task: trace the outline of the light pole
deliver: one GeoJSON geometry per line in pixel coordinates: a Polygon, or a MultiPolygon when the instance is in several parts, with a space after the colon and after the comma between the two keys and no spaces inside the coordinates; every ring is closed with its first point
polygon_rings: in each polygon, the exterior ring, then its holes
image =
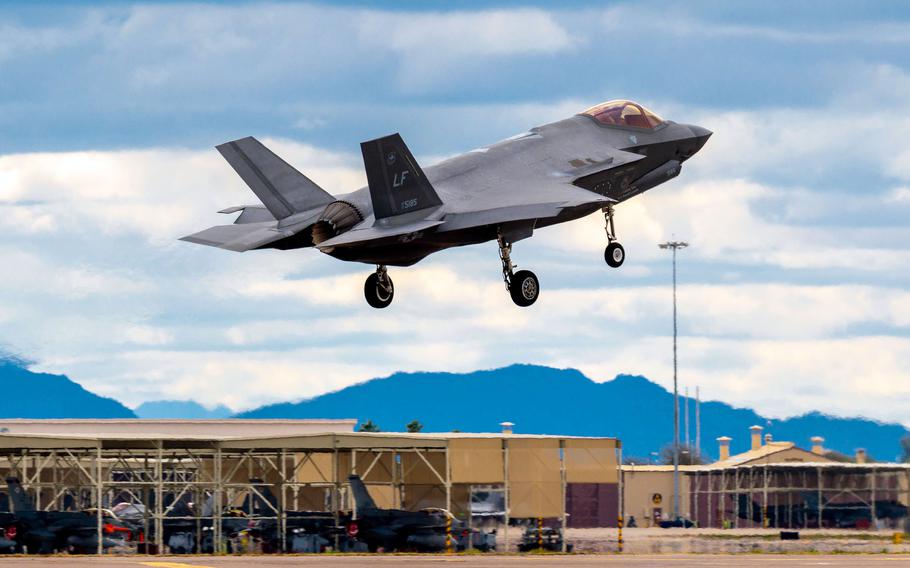
{"type": "Polygon", "coordinates": [[[674,520],[679,519],[679,496],[680,490],[679,467],[679,408],[677,378],[677,308],[676,285],[676,251],[687,247],[689,243],[681,241],[669,241],[658,245],[662,249],[672,250],[673,282],[673,384],[674,406],[674,440],[673,447],[674,487],[673,506],[674,520]]]}

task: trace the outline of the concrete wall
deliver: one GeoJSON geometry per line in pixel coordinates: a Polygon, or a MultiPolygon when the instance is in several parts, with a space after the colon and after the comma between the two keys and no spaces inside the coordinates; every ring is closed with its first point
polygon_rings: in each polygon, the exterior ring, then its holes
{"type": "MultiPolygon", "coordinates": [[[[656,526],[656,521],[654,515],[656,509],[660,509],[662,520],[671,520],[673,511],[673,469],[656,471],[635,470],[634,468],[624,468],[623,476],[624,494],[624,506],[627,526],[633,516],[638,527],[656,526]],[[655,495],[659,495],[659,503],[655,502],[655,495]]],[[[681,471],[680,476],[680,515],[689,518],[689,478],[681,471]]]]}

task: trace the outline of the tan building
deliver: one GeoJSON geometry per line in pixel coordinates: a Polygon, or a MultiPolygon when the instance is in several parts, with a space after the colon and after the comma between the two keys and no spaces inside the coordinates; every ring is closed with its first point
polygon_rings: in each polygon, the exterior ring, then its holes
{"type": "MultiPolygon", "coordinates": [[[[750,427],[751,450],[731,456],[729,452],[730,437],[718,437],[718,461],[707,465],[680,466],[679,514],[705,527],[862,527],[874,524],[894,525],[907,514],[907,506],[910,502],[910,464],[869,464],[864,450],[857,450],[855,463],[837,462],[825,456],[824,438],[811,437],[811,450],[803,449],[788,441],[774,441],[770,435],[763,435],[760,425],[750,427]]],[[[663,465],[622,465],[626,521],[643,527],[656,525],[673,517],[673,466],[663,465]]]]}
{"type": "MultiPolygon", "coordinates": [[[[662,521],[672,518],[674,485],[673,473],[674,469],[672,465],[622,465],[626,523],[641,527],[657,526],[662,521]]],[[[681,465],[680,470],[680,514],[686,518],[690,516],[687,498],[690,493],[688,472],[697,467],[681,465]]]]}

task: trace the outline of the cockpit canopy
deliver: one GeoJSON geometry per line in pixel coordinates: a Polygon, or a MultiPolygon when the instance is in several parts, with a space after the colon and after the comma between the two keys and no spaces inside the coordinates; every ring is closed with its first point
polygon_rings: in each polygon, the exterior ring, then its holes
{"type": "Polygon", "coordinates": [[[606,125],[628,126],[638,128],[652,129],[664,122],[662,118],[634,102],[626,100],[613,100],[591,107],[580,114],[592,117],[600,123],[606,125]]]}

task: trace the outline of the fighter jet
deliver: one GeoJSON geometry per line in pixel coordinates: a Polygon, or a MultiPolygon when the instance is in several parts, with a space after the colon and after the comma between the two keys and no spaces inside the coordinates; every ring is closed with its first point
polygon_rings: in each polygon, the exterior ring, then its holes
{"type": "Polygon", "coordinates": [[[370,551],[403,551],[436,552],[445,550],[447,525],[451,527],[450,534],[453,547],[458,550],[464,550],[468,545],[467,539],[471,538],[471,546],[475,549],[483,551],[495,550],[495,534],[481,532],[468,529],[463,522],[453,517],[450,512],[438,508],[415,511],[388,509],[380,509],[369,494],[361,478],[352,474],[348,479],[356,507],[356,517],[347,523],[347,531],[348,535],[366,543],[370,551]]]}
{"type": "MultiPolygon", "coordinates": [[[[738,494],[738,517],[744,519],[749,519],[751,510],[751,520],[757,523],[767,523],[766,526],[790,528],[804,526],[818,526],[818,495],[814,491],[800,492],[798,501],[789,504],[769,505],[763,508],[759,500],[752,500],[750,508],[749,496],[745,494],[738,494]]],[[[822,509],[822,521],[825,526],[840,528],[860,528],[863,524],[867,527],[873,523],[873,508],[875,519],[888,519],[896,522],[907,517],[909,507],[893,499],[878,499],[873,503],[859,500],[832,502],[825,503],[822,509]]]]}
{"type": "Polygon", "coordinates": [[[571,221],[599,211],[604,212],[606,235],[605,262],[613,268],[622,265],[626,254],[617,237],[614,221],[614,206],[677,176],[683,163],[701,149],[712,133],[704,128],[665,120],[633,101],[613,100],[590,108],[580,113],[454,157],[422,169],[398,133],[360,144],[368,185],[353,192],[333,196],[250,136],[217,146],[221,154],[260,199],[261,205],[234,206],[219,212],[229,214],[240,212],[233,224],[217,226],[185,237],[181,240],[232,250],[315,248],[338,259],[377,265],[364,284],[365,299],[374,308],[385,308],[393,301],[394,287],[387,266],[411,266],[432,253],[452,247],[497,241],[505,286],[515,304],[524,307],[534,304],[541,290],[537,276],[529,270],[517,270],[510,254],[515,243],[532,236],[536,229],[571,221]]]}
{"type": "MultiPolygon", "coordinates": [[[[6,479],[11,502],[13,506],[13,521],[5,530],[6,540],[14,541],[17,550],[25,545],[29,553],[45,554],[68,549],[83,552],[94,552],[98,545],[98,520],[95,512],[40,511],[36,509],[29,496],[22,487],[18,478],[10,477],[6,479]]],[[[104,517],[102,525],[102,547],[108,548],[124,544],[124,540],[113,535],[129,536],[130,528],[109,517],[104,517]]]]}

